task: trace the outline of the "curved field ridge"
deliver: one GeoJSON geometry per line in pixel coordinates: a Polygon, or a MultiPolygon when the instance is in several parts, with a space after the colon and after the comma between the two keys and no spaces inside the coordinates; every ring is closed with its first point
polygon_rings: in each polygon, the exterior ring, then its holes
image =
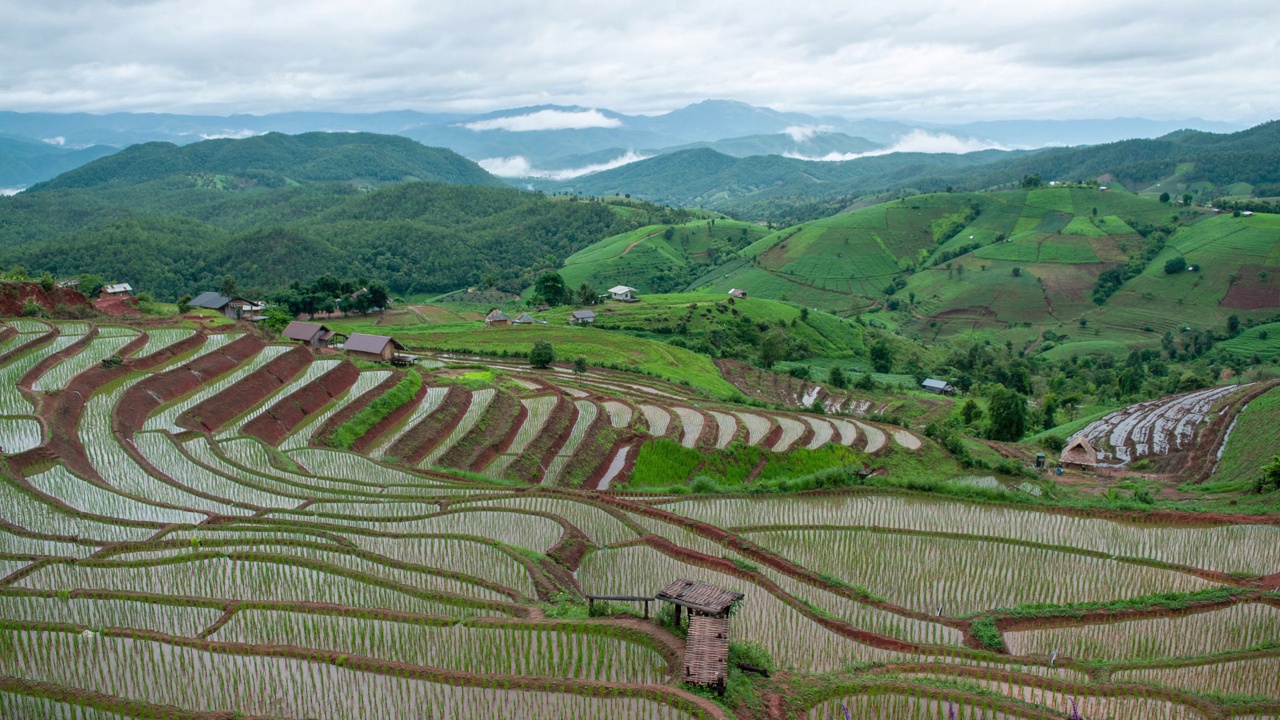
{"type": "Polygon", "coordinates": [[[720,527],[813,526],[877,527],[914,531],[998,538],[1085,550],[1112,556],[1142,558],[1224,572],[1242,572],[1267,575],[1280,571],[1280,527],[1269,525],[1226,525],[1214,527],[1143,526],[1102,519],[1003,507],[975,505],[959,502],[888,496],[835,496],[798,498],[684,500],[664,506],[668,510],[720,527]]]}
{"type": "Polygon", "coordinates": [[[1011,652],[1020,655],[1047,655],[1056,651],[1062,656],[1083,659],[1133,660],[1199,656],[1229,650],[1245,650],[1280,638],[1280,608],[1262,604],[1244,603],[1227,608],[1184,616],[1135,620],[1070,627],[1038,629],[1005,633],[1005,641],[1011,652]]]}
{"type": "Polygon", "coordinates": [[[1193,445],[1198,431],[1216,404],[1249,384],[1231,386],[1221,386],[1158,399],[1127,407],[1109,414],[1085,427],[1081,433],[1098,447],[1111,462],[1122,464],[1152,455],[1165,455],[1175,451],[1188,449],[1193,445]]]}
{"type": "MultiPolygon", "coordinates": [[[[832,489],[794,494],[756,492],[807,474],[828,454],[847,460],[881,452],[883,473],[911,465],[906,452],[943,453],[914,431],[833,414],[845,401],[827,397],[828,414],[765,411],[708,400],[670,385],[600,369],[583,376],[511,366],[526,381],[429,365],[421,402],[380,427],[381,443],[358,454],[309,446],[314,432],[354,411],[393,376],[298,347],[269,346],[256,334],[199,336],[174,328],[150,328],[147,339],[125,326],[20,321],[0,329],[0,374],[15,412],[0,415],[0,443],[8,452],[0,500],[0,715],[48,720],[225,720],[232,717],[360,719],[516,717],[551,720],[770,720],[851,718],[1169,720],[1280,716],[1280,600],[1269,590],[1280,576],[1280,527],[1239,516],[1073,510],[945,499],[906,489],[832,489]],[[730,619],[731,642],[776,672],[768,679],[732,671],[723,706],[681,684],[690,650],[680,632],[640,615],[638,602],[597,600],[590,611],[582,593],[648,596],[682,577],[743,593],[730,619]],[[680,494],[710,488],[688,478],[723,474],[745,486],[741,496],[680,494]],[[91,356],[123,340],[124,368],[99,367],[91,356]],[[447,469],[408,468],[433,449],[447,469]],[[371,458],[390,444],[413,446],[408,454],[371,458]],[[634,490],[667,487],[673,477],[691,484],[644,495],[634,490]]],[[[1252,395],[1209,397],[1195,393],[1183,421],[1207,407],[1207,436],[1222,437],[1229,411],[1252,395]]],[[[1165,433],[1176,456],[1180,426],[1155,410],[1125,435],[1133,450],[1165,433]]],[[[964,483],[991,488],[994,478],[970,477],[964,483]]]]}

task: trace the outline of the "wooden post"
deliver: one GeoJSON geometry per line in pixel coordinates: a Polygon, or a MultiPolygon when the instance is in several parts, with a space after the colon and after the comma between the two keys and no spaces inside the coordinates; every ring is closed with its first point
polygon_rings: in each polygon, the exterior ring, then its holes
{"type": "Polygon", "coordinates": [[[589,617],[594,615],[594,598],[589,598],[589,617]]]}
{"type": "Polygon", "coordinates": [[[645,599],[644,604],[644,619],[649,619],[649,601],[645,599]]]}

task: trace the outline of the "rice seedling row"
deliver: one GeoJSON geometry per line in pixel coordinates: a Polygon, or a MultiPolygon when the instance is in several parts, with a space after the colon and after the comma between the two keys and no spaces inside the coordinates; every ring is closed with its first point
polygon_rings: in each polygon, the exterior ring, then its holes
{"type": "Polygon", "coordinates": [[[364,536],[353,538],[360,549],[400,562],[453,572],[483,579],[493,583],[519,591],[525,597],[536,597],[536,591],[529,573],[521,563],[503,551],[491,545],[461,538],[364,536]]]}
{"type": "Polygon", "coordinates": [[[964,634],[961,630],[938,623],[900,615],[841,596],[795,579],[766,566],[761,566],[758,571],[790,595],[857,629],[917,644],[960,646],[963,642],[964,634]]]}
{"type": "Polygon", "coordinates": [[[186,605],[170,605],[127,600],[0,593],[0,617],[15,620],[81,625],[97,631],[110,627],[150,630],[167,634],[193,637],[218,620],[223,613],[223,609],[186,605]]]}
{"type": "Polygon", "coordinates": [[[242,379],[291,349],[287,346],[278,346],[272,345],[264,348],[255,356],[213,383],[207,384],[190,395],[161,410],[147,420],[143,427],[147,430],[166,430],[176,434],[185,430],[176,424],[177,418],[188,409],[232,387],[242,379]]]}
{"type": "Polygon", "coordinates": [[[756,446],[767,436],[772,426],[771,422],[766,418],[761,416],[748,413],[737,413],[738,418],[743,422],[747,432],[746,444],[750,446],[756,446]]]}
{"type": "Polygon", "coordinates": [[[440,592],[468,596],[484,600],[510,601],[510,596],[477,584],[430,572],[426,567],[404,568],[373,561],[352,553],[345,548],[297,544],[272,543],[268,540],[255,539],[246,541],[222,541],[194,550],[191,546],[127,552],[111,556],[111,562],[159,561],[180,558],[198,558],[201,551],[223,554],[252,553],[257,560],[288,564],[297,559],[322,563],[429,592],[440,592]]]}
{"type": "Polygon", "coordinates": [[[1116,671],[1112,673],[1112,681],[1154,684],[1200,693],[1252,695],[1271,698],[1280,697],[1280,657],[1270,656],[1237,661],[1217,662],[1176,667],[1157,667],[1116,671]]]}
{"type": "Polygon", "coordinates": [[[173,438],[165,433],[146,432],[134,435],[134,444],[150,464],[162,473],[189,486],[215,496],[229,503],[242,503],[262,508],[285,507],[297,505],[299,500],[285,497],[249,486],[218,474],[193,462],[186,456],[173,438]]]}
{"type": "Polygon", "coordinates": [[[980,541],[848,530],[791,530],[750,533],[751,540],[813,571],[830,573],[850,583],[863,586],[896,605],[919,612],[953,616],[1030,603],[1061,604],[1098,601],[1168,592],[1188,592],[1212,587],[1210,583],[1192,575],[1049,550],[980,541]],[[913,558],[912,563],[904,563],[901,558],[913,558]]]}
{"type": "Polygon", "coordinates": [[[15,454],[40,446],[43,441],[43,428],[38,420],[28,417],[0,417],[0,452],[7,454],[15,454]]]}
{"type": "Polygon", "coordinates": [[[111,391],[94,394],[87,403],[78,430],[79,438],[94,469],[103,480],[117,490],[134,497],[196,511],[229,515],[248,515],[253,511],[194,494],[184,487],[177,487],[153,477],[127,452],[111,429],[111,420],[115,405],[121,395],[146,376],[139,376],[125,381],[111,391]]]}
{"type": "Polygon", "coordinates": [[[357,380],[347,392],[335,401],[326,409],[306,421],[280,443],[279,447],[282,451],[305,447],[311,442],[315,432],[322,428],[332,416],[386,380],[390,375],[390,371],[362,371],[357,380]]]}
{"type": "Polygon", "coordinates": [[[771,449],[775,452],[786,452],[805,433],[805,428],[804,424],[791,418],[778,416],[774,418],[782,430],[781,436],[771,449]]]}
{"type": "Polygon", "coordinates": [[[61,335],[45,346],[31,351],[17,358],[0,368],[0,415],[20,415],[32,413],[33,405],[18,391],[17,384],[21,378],[43,359],[62,350],[79,341],[83,334],[76,335],[61,335]]]}
{"type": "Polygon", "coordinates": [[[542,396],[524,399],[520,402],[527,409],[527,414],[506,454],[513,457],[524,452],[533,441],[542,431],[559,401],[556,396],[542,396]]]}
{"type": "Polygon", "coordinates": [[[47,556],[73,558],[83,558],[97,551],[98,547],[14,534],[0,528],[0,554],[31,556],[47,556]]]}
{"type": "Polygon", "coordinates": [[[873,453],[878,451],[884,447],[887,441],[886,434],[879,428],[856,421],[852,421],[858,429],[867,439],[865,451],[869,453],[873,453]]]}
{"type": "Polygon", "coordinates": [[[291,381],[275,391],[262,402],[239,420],[230,424],[218,433],[217,437],[222,438],[230,437],[240,434],[246,424],[265,412],[277,401],[290,395],[336,367],[341,361],[334,359],[323,359],[311,362],[303,372],[291,381]]]}
{"type": "Polygon", "coordinates": [[[574,402],[578,413],[568,439],[558,453],[547,466],[542,481],[542,485],[553,485],[580,445],[588,429],[596,419],[599,410],[597,405],[589,401],[579,400],[574,402]]]}
{"type": "Polygon", "coordinates": [[[810,441],[805,447],[808,449],[814,450],[831,441],[834,435],[834,427],[827,421],[815,418],[805,417],[804,420],[809,424],[812,429],[814,434],[810,441]]]}
{"type": "Polygon", "coordinates": [[[26,720],[128,720],[128,716],[115,713],[88,706],[72,704],[35,696],[4,692],[0,692],[0,717],[13,718],[22,718],[26,720]]]}
{"type": "Polygon", "coordinates": [[[47,332],[51,329],[49,325],[40,321],[22,318],[12,318],[6,320],[5,323],[12,327],[20,333],[25,334],[42,334],[47,332]]]}
{"type": "MultiPolygon", "coordinates": [[[[1113,720],[1202,720],[1206,716],[1194,707],[1156,698],[1139,695],[1090,695],[1034,685],[1025,685],[994,679],[973,678],[967,680],[985,689],[1028,704],[1038,706],[1067,717],[1106,718],[1113,720]]],[[[936,680],[947,676],[931,676],[936,680]]]]}
{"type": "Polygon", "coordinates": [[[587,556],[576,575],[584,592],[600,594],[631,594],[651,596],[671,579],[686,578],[741,592],[746,596],[740,608],[731,618],[730,626],[733,637],[761,643],[781,666],[808,672],[823,672],[839,668],[850,662],[886,662],[907,660],[910,655],[860,644],[826,629],[757,585],[734,576],[684,563],[646,546],[631,546],[623,548],[597,551],[587,556]]]}
{"type": "Polygon", "coordinates": [[[847,420],[836,418],[832,418],[830,421],[838,433],[838,440],[842,445],[851,446],[857,438],[857,428],[853,423],[847,420]]]}
{"type": "Polygon", "coordinates": [[[900,446],[908,450],[916,451],[920,449],[921,443],[920,439],[911,433],[905,430],[898,429],[892,431],[892,435],[895,442],[900,446]]]}
{"type": "Polygon", "coordinates": [[[148,564],[48,565],[22,578],[17,586],[39,590],[91,589],[109,591],[129,591],[175,596],[187,596],[227,600],[327,603],[373,609],[379,608],[447,617],[468,617],[479,613],[474,609],[428,600],[409,593],[294,564],[261,560],[237,560],[221,557],[187,560],[162,559],[148,564]]]}
{"type": "Polygon", "coordinates": [[[442,483],[382,465],[360,455],[316,448],[303,448],[289,452],[289,456],[315,475],[342,480],[350,480],[373,485],[418,487],[443,486],[442,483]]]}
{"type": "MultiPolygon", "coordinates": [[[[238,443],[244,450],[243,455],[260,454],[267,471],[256,470],[248,472],[228,462],[214,452],[210,441],[203,437],[197,437],[182,444],[183,449],[196,461],[211,468],[219,473],[266,489],[279,496],[294,498],[301,496],[312,497],[322,496],[343,497],[359,494],[374,495],[367,488],[355,486],[338,481],[322,479],[295,474],[287,474],[270,466],[265,459],[266,449],[253,439],[245,438],[219,443],[222,449],[227,452],[229,443],[238,443]]],[[[233,449],[228,455],[236,454],[233,449]]]]}
{"type": "Polygon", "coordinates": [[[659,653],[645,646],[622,639],[614,628],[601,632],[573,632],[525,627],[443,626],[409,624],[392,621],[263,610],[246,610],[238,612],[210,638],[214,640],[258,644],[284,644],[356,654],[423,666],[477,673],[568,678],[609,682],[655,684],[666,681],[667,664],[659,653]]]}
{"type": "Polygon", "coordinates": [[[76,354],[64,359],[56,364],[33,382],[32,388],[37,391],[52,392],[63,389],[72,378],[105,359],[117,354],[119,350],[136,338],[137,332],[127,335],[103,337],[101,333],[76,354]]]}
{"type": "Polygon", "coordinates": [[[585,533],[597,544],[603,546],[635,539],[638,535],[622,522],[604,510],[591,504],[563,498],[536,496],[484,500],[455,507],[467,508],[476,507],[499,509],[507,508],[546,513],[561,517],[585,533]]]}
{"type": "Polygon", "coordinates": [[[124,637],[30,630],[4,631],[6,643],[13,651],[0,659],[0,672],[13,673],[18,667],[30,679],[82,688],[101,693],[163,705],[276,717],[323,717],[335,720],[392,720],[408,717],[447,717],[453,720],[487,720],[495,716],[519,717],[531,720],[681,720],[692,717],[689,713],[657,701],[613,692],[588,695],[511,688],[509,683],[495,681],[480,687],[447,685],[411,677],[349,670],[334,663],[245,654],[215,653],[193,647],[124,637]]]}
{"type": "Polygon", "coordinates": [[[733,416],[725,413],[710,411],[709,413],[716,422],[718,430],[716,444],[716,449],[724,449],[733,439],[737,431],[737,422],[733,416]]]}
{"type": "Polygon", "coordinates": [[[611,426],[615,428],[624,428],[630,425],[633,415],[633,411],[631,407],[621,402],[611,400],[601,403],[610,417],[611,426]]]}
{"type": "Polygon", "coordinates": [[[99,543],[143,540],[156,532],[155,528],[135,527],[78,517],[44,502],[5,481],[0,481],[0,516],[6,521],[31,532],[38,534],[79,538],[99,543]]]}
{"type": "Polygon", "coordinates": [[[1244,572],[1265,575],[1280,571],[1280,527],[1268,525],[1229,525],[1213,527],[1142,526],[1128,523],[1015,508],[895,496],[861,495],[847,496],[752,499],[698,499],[666,504],[665,509],[720,527],[816,525],[854,527],[879,527],[926,532],[959,533],[1073,548],[1122,557],[1143,558],[1225,572],[1244,572]]]}
{"type": "Polygon", "coordinates": [[[136,358],[142,358],[147,357],[163,349],[188,338],[195,334],[195,330],[178,328],[162,328],[147,331],[148,339],[145,345],[132,355],[136,358]]]}
{"type": "Polygon", "coordinates": [[[428,468],[434,466],[438,460],[450,450],[468,433],[474,428],[496,395],[496,390],[492,388],[486,388],[472,393],[468,408],[452,430],[418,465],[422,468],[428,468]]]}
{"type": "Polygon", "coordinates": [[[1005,642],[1010,652],[1020,655],[1047,655],[1056,651],[1060,656],[1080,659],[1133,660],[1196,656],[1234,650],[1244,650],[1263,643],[1280,641],[1280,608],[1258,603],[1245,603],[1207,612],[1175,617],[1157,618],[1077,626],[1005,632],[1005,642]]]}
{"type": "Polygon", "coordinates": [[[386,433],[369,447],[369,451],[385,458],[385,452],[377,452],[392,447],[401,437],[429,415],[439,408],[448,392],[449,387],[430,387],[421,401],[393,432],[386,433]]]}
{"type": "Polygon", "coordinates": [[[690,408],[682,407],[672,408],[679,417],[682,427],[681,444],[689,449],[695,447],[701,434],[705,420],[702,414],[690,408]]]}
{"type": "MultiPolygon", "coordinates": [[[[386,535],[466,535],[482,537],[542,553],[556,544],[563,533],[563,527],[551,518],[517,513],[481,510],[463,511],[402,520],[390,519],[349,519],[318,515],[313,519],[386,535]]],[[[306,515],[313,509],[328,507],[328,504],[316,503],[303,510],[289,514],[295,517],[306,515]]],[[[382,505],[374,505],[364,512],[377,513],[382,505]]],[[[359,504],[336,504],[340,508],[357,508],[359,504]]],[[[423,509],[421,504],[410,504],[411,510],[423,509]]]]}
{"type": "Polygon", "coordinates": [[[645,419],[649,434],[658,437],[665,435],[670,424],[671,420],[671,414],[664,409],[653,405],[643,404],[639,407],[645,419]]]}
{"type": "Polygon", "coordinates": [[[128,497],[91,483],[73,474],[60,464],[46,471],[29,477],[28,482],[38,490],[51,497],[56,498],[76,509],[89,514],[138,522],[157,523],[197,524],[205,519],[205,515],[159,506],[128,497]]]}
{"type": "Polygon", "coordinates": [[[810,709],[804,717],[808,720],[828,720],[851,717],[881,720],[939,720],[945,718],[956,720],[1024,720],[1025,716],[1013,714],[997,708],[996,702],[961,698],[957,692],[948,693],[922,688],[916,695],[903,692],[886,692],[874,689],[865,693],[825,701],[810,709]]]}

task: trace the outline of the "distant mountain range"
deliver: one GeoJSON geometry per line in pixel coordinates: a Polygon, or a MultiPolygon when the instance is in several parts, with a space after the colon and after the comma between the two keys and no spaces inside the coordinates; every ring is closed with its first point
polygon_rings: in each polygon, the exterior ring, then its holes
{"type": "Polygon", "coordinates": [[[503,177],[565,180],[647,158],[695,148],[708,148],[732,157],[775,155],[825,160],[897,150],[932,153],[1104,143],[1129,138],[1156,137],[1184,128],[1223,132],[1240,129],[1232,125],[1201,120],[1157,121],[1138,119],[991,122],[953,125],[867,120],[783,112],[732,101],[709,100],[660,115],[628,115],[604,109],[549,105],[526,107],[481,114],[429,113],[406,111],[359,114],[305,112],[264,115],[205,116],[139,113],[69,114],[0,112],[0,188],[26,186],[51,178],[75,166],[130,145],[159,141],[184,145],[208,139],[253,137],[271,132],[298,134],[317,131],[378,133],[409,137],[426,145],[451,149],[503,177]]]}

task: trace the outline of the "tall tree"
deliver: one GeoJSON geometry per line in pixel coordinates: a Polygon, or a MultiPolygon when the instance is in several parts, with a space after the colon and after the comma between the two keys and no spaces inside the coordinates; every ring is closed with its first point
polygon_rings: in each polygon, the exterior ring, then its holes
{"type": "Polygon", "coordinates": [[[870,347],[870,358],[872,365],[876,372],[881,373],[888,373],[892,371],[894,357],[893,350],[889,343],[883,339],[879,339],[870,347]]]}
{"type": "Polygon", "coordinates": [[[1011,442],[1019,441],[1026,432],[1029,416],[1026,398],[1018,392],[999,385],[992,394],[989,409],[989,422],[987,430],[987,437],[993,440],[1011,442]]]}
{"type": "Polygon", "coordinates": [[[557,272],[548,272],[539,276],[535,282],[534,289],[536,295],[549,305],[556,306],[564,304],[568,293],[563,279],[557,272]]]}

